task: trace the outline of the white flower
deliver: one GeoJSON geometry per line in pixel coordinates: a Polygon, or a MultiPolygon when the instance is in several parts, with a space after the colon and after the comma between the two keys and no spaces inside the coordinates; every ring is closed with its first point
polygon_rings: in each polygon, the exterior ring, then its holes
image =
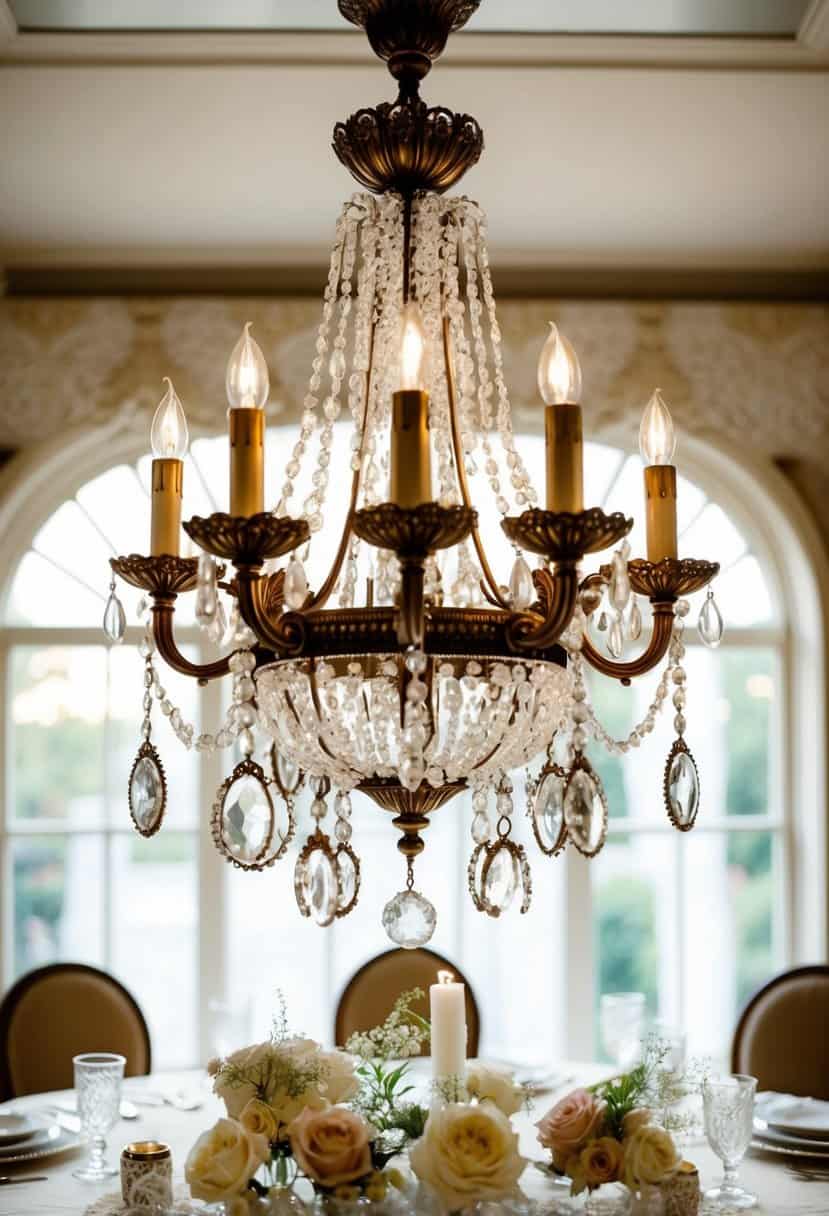
{"type": "MultiPolygon", "coordinates": [[[[269,1041],[237,1051],[224,1060],[214,1082],[214,1091],[224,1102],[229,1116],[239,1119],[251,1100],[255,1099],[266,1104],[272,1112],[276,1126],[274,1138],[278,1138],[286,1126],[306,1108],[323,1109],[330,1103],[326,1091],[328,1063],[315,1040],[300,1038],[287,1038],[275,1042],[269,1041]]],[[[340,1089],[347,1086],[339,1071],[337,1076],[340,1089]]]]}
{"type": "Polygon", "coordinates": [[[212,1203],[231,1200],[242,1193],[255,1173],[270,1157],[270,1147],[265,1137],[251,1133],[232,1119],[220,1119],[214,1126],[199,1137],[188,1155],[185,1165],[185,1177],[193,1197],[212,1203]]]}
{"type": "Polygon", "coordinates": [[[321,1089],[326,1100],[334,1105],[346,1102],[357,1095],[361,1085],[355,1071],[355,1060],[347,1053],[337,1050],[320,1052],[319,1057],[323,1070],[323,1078],[321,1082],[321,1089]]]}
{"type": "Polygon", "coordinates": [[[466,1087],[468,1095],[482,1101],[492,1101],[505,1115],[510,1116],[518,1112],[524,1103],[524,1089],[515,1083],[514,1076],[511,1070],[476,1061],[467,1064],[466,1087]]]}
{"type": "Polygon", "coordinates": [[[429,1116],[423,1135],[410,1150],[410,1164],[417,1177],[432,1187],[448,1211],[454,1211],[471,1207],[477,1202],[496,1201],[514,1193],[526,1163],[518,1152],[518,1138],[506,1116],[490,1102],[477,1105],[451,1104],[433,1110],[429,1116]]]}
{"type": "Polygon", "coordinates": [[[643,1183],[657,1185],[677,1171],[681,1158],[669,1133],[660,1127],[647,1123],[638,1127],[624,1142],[624,1180],[630,1189],[635,1189],[636,1184],[643,1183]]]}

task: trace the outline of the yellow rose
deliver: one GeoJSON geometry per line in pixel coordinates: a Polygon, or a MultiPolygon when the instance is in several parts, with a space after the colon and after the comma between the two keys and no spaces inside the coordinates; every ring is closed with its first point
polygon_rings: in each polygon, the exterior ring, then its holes
{"type": "Polygon", "coordinates": [[[277,1123],[272,1110],[266,1103],[256,1098],[251,1098],[240,1113],[239,1120],[246,1129],[252,1133],[265,1136],[270,1143],[277,1138],[277,1123]]]}
{"type": "Polygon", "coordinates": [[[673,1174],[679,1166],[681,1158],[669,1133],[660,1127],[650,1124],[643,1124],[624,1143],[624,1181],[631,1190],[641,1183],[657,1185],[673,1174]]]}
{"type": "Polygon", "coordinates": [[[374,1131],[362,1116],[344,1107],[334,1106],[322,1111],[316,1111],[306,1108],[290,1125],[288,1129],[292,1150],[298,1166],[311,1180],[330,1189],[359,1179],[370,1173],[372,1168],[370,1141],[374,1131]]]}
{"type": "Polygon", "coordinates": [[[493,1104],[485,1103],[480,1105],[450,1104],[432,1111],[427,1121],[423,1135],[410,1150],[410,1165],[419,1179],[432,1187],[449,1211],[467,1208],[478,1202],[505,1198],[514,1192],[527,1162],[518,1152],[518,1139],[507,1117],[493,1104]]]}
{"type": "Polygon", "coordinates": [[[587,1144],[578,1156],[568,1161],[567,1172],[573,1181],[572,1193],[577,1194],[586,1188],[592,1189],[620,1179],[624,1161],[624,1150],[622,1145],[611,1137],[601,1137],[587,1144]]]}
{"type": "Polygon", "coordinates": [[[479,1062],[472,1062],[467,1065],[466,1080],[467,1094],[479,1101],[492,1101],[506,1116],[511,1116],[520,1110],[524,1102],[524,1089],[515,1083],[513,1071],[479,1062]]]}
{"type": "Polygon", "coordinates": [[[341,1050],[319,1052],[319,1059],[323,1070],[320,1088],[326,1100],[334,1106],[348,1101],[359,1093],[360,1083],[355,1072],[355,1063],[353,1057],[341,1050]]]}
{"type": "Polygon", "coordinates": [[[652,1113],[650,1109],[646,1108],[635,1108],[627,1113],[623,1118],[622,1123],[622,1131],[623,1139],[630,1137],[637,1129],[650,1123],[652,1113]]]}
{"type": "Polygon", "coordinates": [[[252,1134],[234,1120],[223,1118],[200,1136],[188,1154],[185,1165],[185,1177],[193,1197],[213,1203],[232,1199],[242,1193],[256,1172],[270,1157],[270,1147],[265,1136],[252,1134]]]}

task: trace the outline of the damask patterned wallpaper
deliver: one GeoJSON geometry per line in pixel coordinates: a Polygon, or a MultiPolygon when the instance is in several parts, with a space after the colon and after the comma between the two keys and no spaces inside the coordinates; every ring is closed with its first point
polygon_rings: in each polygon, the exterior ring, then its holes
{"type": "MultiPolygon", "coordinates": [[[[586,426],[596,439],[610,428],[627,427],[633,442],[642,407],[655,385],[661,386],[679,427],[706,439],[726,438],[755,455],[776,461],[800,489],[829,539],[829,307],[812,304],[521,301],[508,298],[499,305],[506,370],[514,406],[524,427],[540,426],[542,417],[535,384],[536,361],[548,320],[555,319],[579,351],[584,373],[586,426]]],[[[298,416],[311,360],[320,304],[309,298],[12,298],[0,299],[0,448],[15,449],[56,434],[70,426],[94,426],[116,413],[144,428],[161,394],[162,376],[172,376],[194,431],[218,431],[224,427],[224,373],[226,360],[244,322],[250,319],[271,369],[272,417],[288,421],[298,416]]]]}

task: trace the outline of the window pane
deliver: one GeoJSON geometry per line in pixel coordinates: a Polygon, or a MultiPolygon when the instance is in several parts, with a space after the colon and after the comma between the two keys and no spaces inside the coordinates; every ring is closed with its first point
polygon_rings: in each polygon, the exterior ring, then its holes
{"type": "Polygon", "coordinates": [[[103,765],[104,751],[103,723],[106,711],[106,650],[102,647],[14,647],[10,654],[10,668],[12,736],[11,817],[19,819],[54,819],[80,826],[101,822],[104,811],[103,765]]]}
{"type": "Polygon", "coordinates": [[[775,706],[779,691],[776,657],[771,650],[752,648],[723,653],[721,657],[721,673],[722,687],[728,709],[726,729],[726,749],[728,768],[727,807],[729,814],[766,814],[773,808],[770,804],[770,772],[774,759],[774,741],[772,735],[775,706]]]}
{"type": "MultiPolygon", "coordinates": [[[[102,624],[106,596],[95,594],[90,588],[56,568],[42,556],[30,551],[22,559],[13,579],[7,610],[7,618],[11,623],[44,626],[94,626],[102,624]]],[[[103,594],[106,588],[108,567],[98,575],[103,594]]]]}
{"type": "Polygon", "coordinates": [[[146,1016],[152,1038],[154,1067],[165,1068],[192,1066],[200,1062],[194,1030],[197,1020],[198,911],[197,840],[195,834],[165,831],[148,841],[135,834],[116,834],[111,842],[113,906],[112,911],[112,969],[132,992],[146,1016]]]}
{"type": "Polygon", "coordinates": [[[104,840],[99,834],[77,836],[22,836],[11,838],[10,851],[12,875],[14,929],[14,976],[59,959],[101,965],[103,961],[103,924],[104,840]]]}

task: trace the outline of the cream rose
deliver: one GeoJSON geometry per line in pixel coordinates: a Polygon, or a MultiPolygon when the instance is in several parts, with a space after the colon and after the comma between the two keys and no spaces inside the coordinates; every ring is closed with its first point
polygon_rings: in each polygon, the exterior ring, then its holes
{"type": "Polygon", "coordinates": [[[271,1110],[276,1127],[274,1138],[282,1135],[286,1126],[307,1107],[323,1110],[330,1102],[322,1090],[326,1083],[326,1062],[318,1044],[311,1039],[293,1038],[274,1043],[269,1041],[237,1051],[223,1061],[214,1081],[214,1091],[224,1102],[229,1116],[238,1120],[251,1100],[256,1099],[266,1104],[271,1110]]]}
{"type": "Polygon", "coordinates": [[[624,1143],[624,1181],[632,1190],[640,1183],[657,1185],[673,1174],[679,1166],[681,1158],[669,1133],[660,1127],[650,1124],[646,1124],[639,1127],[624,1143]]]}
{"type": "Polygon", "coordinates": [[[477,1202],[503,1199],[513,1193],[527,1162],[518,1152],[518,1139],[507,1117],[493,1104],[486,1103],[479,1105],[449,1104],[429,1114],[423,1135],[409,1151],[410,1165],[418,1178],[432,1187],[448,1210],[464,1209],[477,1202]]]}
{"type": "Polygon", "coordinates": [[[239,1117],[239,1121],[249,1132],[260,1135],[264,1135],[270,1143],[276,1138],[278,1130],[277,1122],[273,1112],[269,1105],[260,1099],[252,1098],[246,1104],[239,1117]]]}
{"type": "Polygon", "coordinates": [[[557,1159],[566,1158],[581,1149],[587,1140],[598,1135],[604,1116],[604,1104],[597,1101],[595,1097],[584,1089],[576,1089],[562,1099],[536,1124],[539,1142],[546,1148],[550,1149],[557,1159]]]}
{"type": "Polygon", "coordinates": [[[213,1203],[228,1200],[242,1193],[255,1173],[270,1157],[270,1147],[265,1136],[252,1134],[233,1119],[220,1119],[213,1127],[201,1135],[188,1154],[185,1165],[185,1177],[193,1197],[213,1203]]]}
{"type": "Polygon", "coordinates": [[[360,1083],[355,1072],[355,1062],[353,1057],[345,1052],[336,1050],[327,1052],[320,1052],[319,1057],[323,1071],[321,1089],[325,1097],[333,1106],[348,1101],[359,1093],[360,1083]]]}
{"type": "Polygon", "coordinates": [[[467,1094],[479,1101],[492,1101],[506,1116],[511,1116],[520,1110],[524,1102],[524,1092],[522,1087],[516,1084],[511,1070],[479,1062],[472,1062],[467,1065],[466,1080],[467,1094]]]}
{"type": "Polygon", "coordinates": [[[594,1189],[600,1186],[620,1179],[624,1163],[624,1147],[616,1140],[609,1136],[596,1139],[588,1143],[581,1151],[579,1155],[571,1158],[566,1171],[573,1181],[572,1193],[577,1194],[586,1188],[594,1189]]]}
{"type": "Polygon", "coordinates": [[[311,1179],[324,1187],[331,1188],[354,1181],[370,1173],[372,1169],[370,1142],[374,1130],[359,1114],[344,1107],[334,1106],[322,1111],[314,1111],[307,1107],[289,1126],[288,1132],[294,1157],[301,1170],[311,1179]]]}
{"type": "Polygon", "coordinates": [[[627,1113],[623,1118],[622,1123],[622,1134],[624,1139],[630,1138],[637,1129],[650,1123],[652,1115],[650,1108],[635,1108],[627,1113]]]}

